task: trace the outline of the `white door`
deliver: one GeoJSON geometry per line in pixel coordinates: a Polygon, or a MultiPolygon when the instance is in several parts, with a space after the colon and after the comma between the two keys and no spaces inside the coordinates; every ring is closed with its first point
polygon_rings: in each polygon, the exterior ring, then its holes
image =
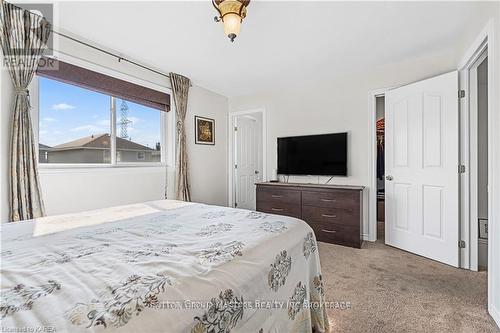
{"type": "Polygon", "coordinates": [[[389,91],[386,95],[386,158],[386,179],[385,183],[386,197],[386,244],[454,266],[459,267],[459,179],[458,175],[459,147],[458,72],[452,72],[389,91]]]}
{"type": "Polygon", "coordinates": [[[259,162],[262,149],[261,147],[262,143],[261,140],[262,122],[258,118],[246,115],[236,116],[235,118],[235,206],[239,208],[252,209],[256,209],[255,183],[261,180],[261,167],[259,162]]]}

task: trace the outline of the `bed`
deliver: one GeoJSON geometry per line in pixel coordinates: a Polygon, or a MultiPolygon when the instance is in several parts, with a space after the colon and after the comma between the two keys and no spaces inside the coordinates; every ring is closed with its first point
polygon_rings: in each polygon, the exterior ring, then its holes
{"type": "Polygon", "coordinates": [[[208,333],[230,332],[327,332],[328,328],[319,258],[315,236],[308,224],[298,219],[246,210],[167,200],[150,202],[43,218],[36,220],[1,224],[1,325],[3,330],[25,328],[48,332],[172,332],[208,333]]]}

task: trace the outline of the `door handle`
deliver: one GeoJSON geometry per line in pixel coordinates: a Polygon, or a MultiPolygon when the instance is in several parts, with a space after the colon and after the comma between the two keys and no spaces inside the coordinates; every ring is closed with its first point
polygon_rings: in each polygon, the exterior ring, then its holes
{"type": "Polygon", "coordinates": [[[254,173],[255,174],[259,174],[260,173],[259,170],[255,170],[254,173]]]}
{"type": "Polygon", "coordinates": [[[271,208],[272,211],[279,211],[280,212],[284,210],[280,208],[279,208],[271,208]]]}
{"type": "Polygon", "coordinates": [[[336,215],[328,214],[321,214],[322,217],[332,218],[336,218],[336,215]]]}
{"type": "Polygon", "coordinates": [[[321,231],[328,233],[336,233],[336,231],[335,230],[321,229],[321,231]]]}
{"type": "Polygon", "coordinates": [[[386,180],[391,181],[395,178],[392,177],[394,176],[388,175],[386,176],[386,180]]]}

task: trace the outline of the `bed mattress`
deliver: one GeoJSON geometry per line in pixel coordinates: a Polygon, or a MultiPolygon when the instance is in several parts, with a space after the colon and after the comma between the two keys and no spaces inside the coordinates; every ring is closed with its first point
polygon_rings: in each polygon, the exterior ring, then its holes
{"type": "Polygon", "coordinates": [[[3,330],[29,329],[44,332],[202,332],[328,332],[321,272],[315,235],[307,224],[298,219],[246,210],[167,200],[157,201],[56,216],[15,223],[1,224],[1,325],[3,330]]]}

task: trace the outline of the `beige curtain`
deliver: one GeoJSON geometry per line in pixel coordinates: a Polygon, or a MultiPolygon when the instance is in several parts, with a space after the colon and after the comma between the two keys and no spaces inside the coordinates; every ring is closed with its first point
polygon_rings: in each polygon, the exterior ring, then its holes
{"type": "Polygon", "coordinates": [[[0,13],[0,31],[1,45],[4,57],[3,61],[6,63],[15,89],[15,96],[11,136],[10,167],[10,215],[11,221],[24,220],[44,216],[44,207],[41,192],[37,167],[36,153],[30,114],[30,104],[28,87],[36,71],[39,60],[45,48],[51,32],[51,25],[46,19],[1,0],[0,13]]]}
{"type": "Polygon", "coordinates": [[[177,125],[177,138],[176,177],[176,200],[191,201],[190,194],[188,174],[188,160],[186,143],[185,120],[187,111],[188,93],[189,93],[190,81],[188,78],[178,74],[170,73],[170,78],[175,105],[177,125]]]}

